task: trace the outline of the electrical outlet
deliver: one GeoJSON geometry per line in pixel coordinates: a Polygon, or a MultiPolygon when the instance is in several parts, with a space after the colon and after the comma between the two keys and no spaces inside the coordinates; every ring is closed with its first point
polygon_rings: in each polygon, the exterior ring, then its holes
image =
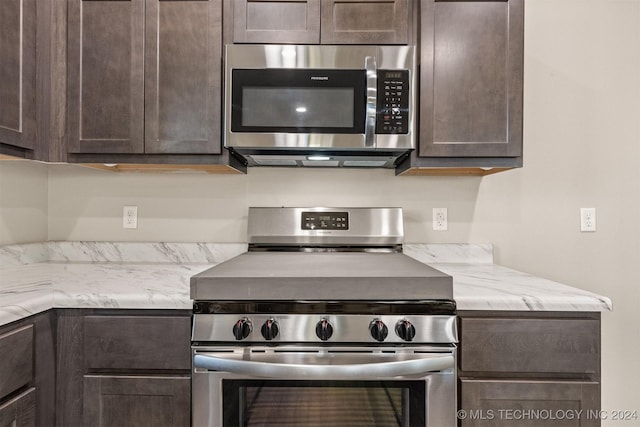
{"type": "Polygon", "coordinates": [[[137,206],[123,206],[123,228],[128,229],[136,229],[138,220],[137,215],[137,206]]]}
{"type": "Polygon", "coordinates": [[[580,208],[580,228],[581,232],[596,232],[596,208],[580,208]]]}
{"type": "Polygon", "coordinates": [[[448,231],[447,208],[433,208],[433,222],[432,226],[434,231],[448,231]]]}

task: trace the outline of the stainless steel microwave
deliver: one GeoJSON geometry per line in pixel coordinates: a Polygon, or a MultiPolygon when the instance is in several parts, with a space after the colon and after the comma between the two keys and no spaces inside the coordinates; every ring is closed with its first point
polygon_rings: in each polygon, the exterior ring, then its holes
{"type": "Polygon", "coordinates": [[[224,136],[225,147],[245,160],[249,166],[331,166],[392,167],[415,147],[415,98],[416,80],[414,48],[409,46],[352,46],[306,45],[227,45],[225,63],[224,136]]]}

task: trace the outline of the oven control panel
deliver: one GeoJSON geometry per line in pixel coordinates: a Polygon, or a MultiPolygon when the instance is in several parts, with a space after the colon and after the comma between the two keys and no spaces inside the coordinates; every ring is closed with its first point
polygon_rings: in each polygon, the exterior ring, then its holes
{"type": "Polygon", "coordinates": [[[348,212],[313,212],[305,211],[301,213],[301,230],[349,230],[349,216],[348,212]]]}
{"type": "Polygon", "coordinates": [[[195,314],[192,341],[197,342],[282,342],[301,343],[305,342],[350,343],[457,343],[456,317],[448,315],[415,315],[411,316],[385,315],[380,316],[360,315],[266,314],[243,315],[233,314],[195,314]]]}

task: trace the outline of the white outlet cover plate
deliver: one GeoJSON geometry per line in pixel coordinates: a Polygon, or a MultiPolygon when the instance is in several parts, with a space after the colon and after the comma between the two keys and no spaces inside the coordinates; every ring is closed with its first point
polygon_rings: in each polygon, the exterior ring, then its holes
{"type": "Polygon", "coordinates": [[[433,212],[432,216],[433,218],[433,222],[432,226],[434,231],[448,231],[448,219],[447,208],[433,208],[433,212]]]}
{"type": "Polygon", "coordinates": [[[123,228],[128,229],[137,229],[137,206],[123,206],[123,228]]]}
{"type": "Polygon", "coordinates": [[[580,228],[581,232],[596,232],[596,208],[580,208],[580,228]]]}

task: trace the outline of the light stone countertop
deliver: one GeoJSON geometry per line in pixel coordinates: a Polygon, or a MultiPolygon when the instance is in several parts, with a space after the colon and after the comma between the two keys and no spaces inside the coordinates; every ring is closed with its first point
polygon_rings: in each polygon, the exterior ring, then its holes
{"type": "MultiPolygon", "coordinates": [[[[106,243],[93,242],[51,242],[0,247],[0,326],[54,308],[128,308],[151,309],[189,309],[193,306],[189,296],[191,276],[247,250],[245,244],[106,243]]],[[[470,244],[434,245],[406,244],[404,253],[453,276],[454,296],[459,310],[572,311],[605,311],[613,309],[611,301],[605,297],[493,264],[492,248],[491,244],[477,245],[470,244]]]]}

